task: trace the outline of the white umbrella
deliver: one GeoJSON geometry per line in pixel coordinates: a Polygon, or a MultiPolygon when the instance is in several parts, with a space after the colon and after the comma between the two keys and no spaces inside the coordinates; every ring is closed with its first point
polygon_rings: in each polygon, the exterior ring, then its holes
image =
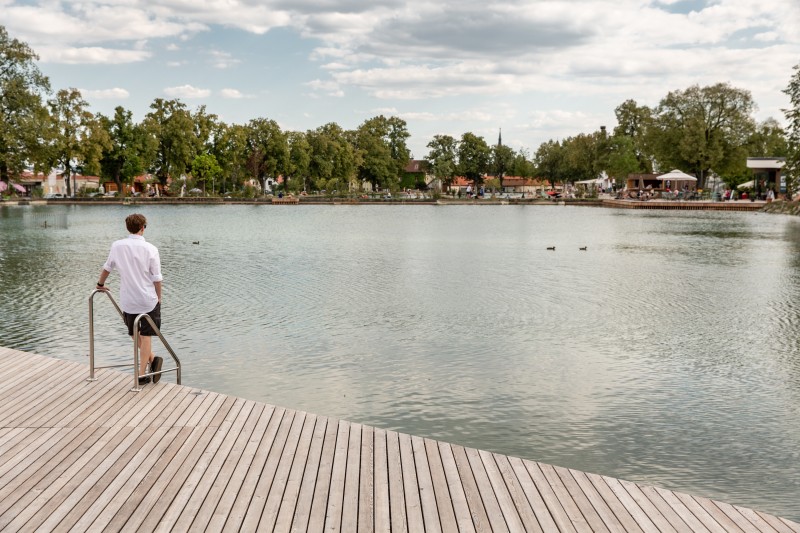
{"type": "Polygon", "coordinates": [[[737,186],[737,189],[741,190],[743,189],[752,188],[755,186],[755,182],[756,181],[752,180],[741,184],[737,186]]]}
{"type": "Polygon", "coordinates": [[[671,181],[689,181],[696,182],[697,178],[681,171],[676,169],[675,169],[667,173],[658,176],[658,179],[662,181],[670,180],[671,181]]]}

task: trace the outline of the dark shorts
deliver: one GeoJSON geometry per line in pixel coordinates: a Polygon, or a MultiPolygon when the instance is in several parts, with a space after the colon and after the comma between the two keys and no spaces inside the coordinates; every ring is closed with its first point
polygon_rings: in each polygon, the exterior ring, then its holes
{"type": "MultiPolygon", "coordinates": [[[[153,336],[157,335],[146,318],[139,321],[140,331],[140,335],[145,336],[153,336]]],[[[161,305],[159,301],[154,309],[147,313],[146,314],[150,316],[156,325],[157,328],[161,329],[161,305]]],[[[133,328],[136,317],[140,314],[131,314],[123,312],[123,317],[128,329],[129,336],[133,336],[133,328]]]]}

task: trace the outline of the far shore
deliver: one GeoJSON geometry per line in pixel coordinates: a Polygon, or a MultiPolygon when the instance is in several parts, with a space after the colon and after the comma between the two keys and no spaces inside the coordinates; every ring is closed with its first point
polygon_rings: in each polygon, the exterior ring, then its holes
{"type": "Polygon", "coordinates": [[[506,198],[499,196],[477,199],[442,197],[438,199],[426,198],[367,198],[322,196],[237,198],[209,197],[167,197],[71,198],[49,199],[6,198],[0,202],[0,206],[6,205],[10,206],[83,205],[107,206],[112,205],[254,205],[274,206],[293,205],[484,205],[576,206],[628,209],[734,211],[760,211],[783,214],[800,215],[800,202],[775,201],[771,202],[743,200],[729,201],[675,200],[663,200],[653,199],[645,201],[625,199],[598,198],[578,199],[506,198]]]}

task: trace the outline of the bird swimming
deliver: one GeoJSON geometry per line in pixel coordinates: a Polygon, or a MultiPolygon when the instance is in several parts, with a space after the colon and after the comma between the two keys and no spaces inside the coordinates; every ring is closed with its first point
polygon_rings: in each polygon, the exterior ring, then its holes
{"type": "Polygon", "coordinates": [[[547,250],[554,251],[555,251],[555,246],[550,246],[552,247],[547,247],[547,250]]]}

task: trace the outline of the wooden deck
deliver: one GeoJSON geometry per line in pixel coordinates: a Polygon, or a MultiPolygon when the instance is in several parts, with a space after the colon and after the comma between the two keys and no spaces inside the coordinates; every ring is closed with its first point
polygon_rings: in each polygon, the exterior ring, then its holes
{"type": "Polygon", "coordinates": [[[445,443],[167,383],[145,386],[141,393],[130,392],[132,375],[100,369],[97,382],[87,382],[88,366],[0,347],[0,530],[85,531],[431,531],[569,531],[625,531],[648,532],[691,531],[800,532],[799,524],[767,514],[694,496],[445,443]]]}
{"type": "Polygon", "coordinates": [[[760,211],[766,204],[766,202],[760,201],[751,202],[747,201],[730,201],[726,202],[698,201],[692,200],[688,201],[674,200],[653,200],[641,201],[626,199],[621,200],[613,199],[603,199],[601,204],[605,207],[628,209],[674,210],[694,210],[717,211],[760,211]]]}

